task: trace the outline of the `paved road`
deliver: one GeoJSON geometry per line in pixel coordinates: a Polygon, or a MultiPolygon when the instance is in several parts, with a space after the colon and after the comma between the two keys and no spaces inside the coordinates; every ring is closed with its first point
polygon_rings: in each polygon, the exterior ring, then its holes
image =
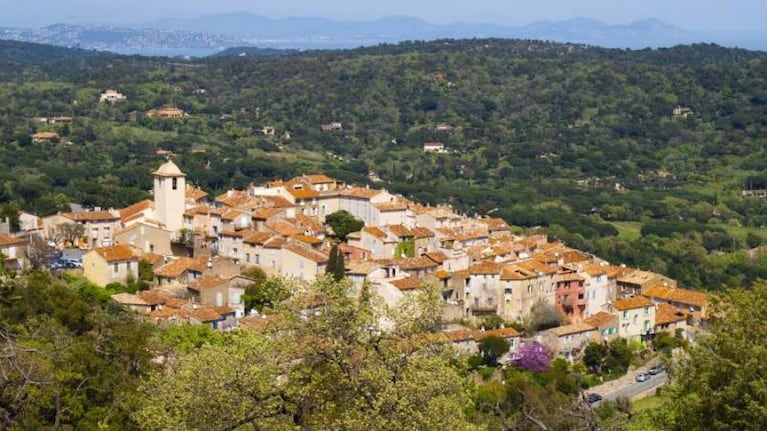
{"type": "Polygon", "coordinates": [[[641,394],[652,391],[668,382],[668,377],[665,371],[653,376],[648,380],[644,382],[637,382],[635,381],[629,385],[606,394],[602,394],[604,399],[609,400],[614,400],[620,397],[625,397],[631,399],[641,394]]]}

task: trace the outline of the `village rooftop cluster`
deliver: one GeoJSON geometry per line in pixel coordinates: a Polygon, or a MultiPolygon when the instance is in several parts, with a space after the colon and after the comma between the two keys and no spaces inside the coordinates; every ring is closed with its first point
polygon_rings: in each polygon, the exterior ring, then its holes
{"type": "MultiPolygon", "coordinates": [[[[248,267],[257,266],[270,275],[309,281],[325,273],[332,241],[325,217],[342,210],[365,222],[362,229],[349,235],[339,248],[344,257],[347,278],[360,287],[364,282],[390,306],[430,283],[441,288],[445,321],[472,321],[494,314],[509,322],[523,322],[537,303],[551,306],[561,314],[567,324],[537,334],[536,339],[561,356],[575,360],[589,342],[620,338],[649,341],[660,331],[689,339],[706,324],[709,299],[705,293],[678,287],[675,281],[663,275],[610,263],[541,235],[517,236],[503,219],[484,216],[471,217],[457,213],[449,206],[424,206],[384,190],[349,185],[324,175],[303,175],[287,180],[277,180],[212,197],[190,184],[182,170],[169,159],[154,172],[153,198],[119,209],[96,209],[57,214],[42,218],[24,212],[20,216],[21,232],[0,236],[0,248],[7,268],[27,266],[31,237],[36,235],[60,249],[82,249],[82,274],[94,284],[127,283],[137,276],[140,260],[152,266],[155,276],[150,290],[113,295],[113,299],[153,322],[207,324],[218,330],[249,325],[261,317],[246,316],[242,297],[251,280],[240,275],[248,267]]],[[[457,327],[445,333],[460,348],[476,353],[477,342],[490,332],[457,327]]],[[[522,342],[521,334],[509,327],[494,330],[511,342],[512,351],[522,342]]]]}

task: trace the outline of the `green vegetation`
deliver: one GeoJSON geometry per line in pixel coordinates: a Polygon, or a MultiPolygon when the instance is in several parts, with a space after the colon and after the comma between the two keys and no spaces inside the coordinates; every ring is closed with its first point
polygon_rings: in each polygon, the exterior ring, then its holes
{"type": "MultiPolygon", "coordinates": [[[[450,202],[458,211],[483,214],[489,211],[520,227],[543,226],[550,236],[613,261],[667,273],[689,287],[715,290],[740,284],[749,285],[767,272],[761,260],[741,257],[739,249],[764,242],[748,233],[766,237],[767,199],[741,196],[741,191],[767,185],[765,140],[767,106],[767,55],[705,44],[657,50],[627,51],[527,41],[485,40],[464,41],[446,40],[381,46],[350,51],[300,52],[283,55],[186,61],[107,55],[13,43],[0,44],[0,104],[0,202],[2,214],[12,207],[50,215],[73,201],[88,206],[121,207],[147,197],[152,171],[163,160],[158,150],[172,151],[190,179],[214,195],[229,188],[309,172],[321,172],[348,182],[385,187],[422,203],[450,202]],[[188,117],[170,120],[145,117],[146,110],[172,104],[190,113],[188,117]],[[113,104],[98,104],[99,93],[107,88],[117,88],[128,100],[113,104]],[[56,131],[60,142],[31,143],[30,135],[39,131],[56,131]],[[450,151],[444,154],[423,153],[423,142],[442,141],[450,151]],[[36,117],[73,116],[73,121],[48,125],[36,117]],[[342,131],[322,131],[321,124],[342,122],[342,131]],[[672,114],[677,105],[693,110],[685,117],[672,114]],[[720,260],[737,260],[737,272],[722,266],[720,260]],[[265,126],[276,128],[273,136],[260,133],[265,126]],[[373,172],[383,183],[370,184],[373,172]]],[[[338,238],[355,229],[339,227],[338,238]]]]}

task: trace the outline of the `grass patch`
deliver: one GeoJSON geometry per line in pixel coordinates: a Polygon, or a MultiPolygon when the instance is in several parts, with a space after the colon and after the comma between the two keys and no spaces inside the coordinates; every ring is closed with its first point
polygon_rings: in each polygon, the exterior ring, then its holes
{"type": "Polygon", "coordinates": [[[627,241],[633,241],[641,237],[642,222],[608,222],[612,225],[618,230],[618,238],[627,241]]]}
{"type": "Polygon", "coordinates": [[[663,404],[659,396],[654,395],[652,396],[644,397],[632,403],[632,412],[639,413],[643,411],[650,410],[658,408],[663,404]]]}

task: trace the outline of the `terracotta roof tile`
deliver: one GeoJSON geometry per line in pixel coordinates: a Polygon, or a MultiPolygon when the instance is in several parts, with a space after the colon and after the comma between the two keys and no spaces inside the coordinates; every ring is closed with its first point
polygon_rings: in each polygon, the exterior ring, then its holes
{"type": "Polygon", "coordinates": [[[137,257],[130,246],[123,244],[106,247],[95,248],[94,252],[98,254],[108,262],[112,262],[133,260],[137,260],[137,257]]]}
{"type": "Polygon", "coordinates": [[[709,295],[704,292],[658,285],[654,285],[646,289],[642,294],[644,296],[655,298],[677,303],[696,306],[701,308],[706,306],[709,301],[709,295]]]}
{"type": "Polygon", "coordinates": [[[651,307],[655,305],[651,300],[646,297],[642,296],[635,296],[635,297],[624,299],[616,299],[613,303],[614,308],[620,311],[635,309],[640,308],[651,307]]]}
{"type": "Polygon", "coordinates": [[[384,239],[385,240],[388,236],[384,231],[377,227],[373,227],[367,226],[362,228],[362,231],[366,233],[370,234],[380,239],[384,239]]]}
{"type": "Polygon", "coordinates": [[[219,286],[228,282],[229,278],[221,276],[201,276],[200,279],[192,283],[187,286],[188,289],[193,290],[199,292],[203,290],[219,286]]]}
{"type": "Polygon", "coordinates": [[[344,189],[341,193],[340,193],[342,197],[347,197],[363,199],[370,199],[383,192],[381,190],[355,187],[344,189]]]}
{"type": "Polygon", "coordinates": [[[0,234],[0,246],[20,245],[25,244],[26,244],[26,240],[22,238],[19,238],[0,234]]]}
{"type": "Polygon", "coordinates": [[[431,230],[425,227],[416,227],[412,229],[412,231],[416,238],[431,238],[435,237],[435,233],[431,230]]]}
{"type": "Polygon", "coordinates": [[[260,209],[252,214],[253,219],[265,220],[285,213],[285,208],[275,208],[264,208],[260,209]]]}
{"type": "Polygon", "coordinates": [[[124,222],[128,221],[132,219],[140,214],[144,211],[153,208],[153,202],[147,199],[136,203],[129,206],[119,211],[120,219],[124,222]]]}
{"type": "Polygon", "coordinates": [[[72,220],[77,221],[117,221],[120,217],[114,214],[109,211],[82,211],[78,212],[62,213],[61,215],[72,220]]]}
{"type": "Polygon", "coordinates": [[[655,316],[655,326],[674,323],[688,319],[687,318],[687,313],[671,305],[664,303],[662,303],[657,305],[655,316]]]}
{"type": "Polygon", "coordinates": [[[196,187],[189,185],[187,185],[185,192],[185,197],[194,201],[199,201],[207,197],[208,193],[196,187]]]}
{"type": "Polygon", "coordinates": [[[299,255],[318,264],[322,264],[328,262],[328,256],[321,252],[316,250],[307,248],[294,243],[289,243],[282,248],[285,250],[287,250],[299,255]]]}
{"type": "Polygon", "coordinates": [[[373,206],[380,211],[383,212],[406,211],[408,207],[407,203],[403,201],[398,201],[394,202],[390,202],[374,204],[373,206]]]}
{"type": "Polygon", "coordinates": [[[428,252],[423,255],[436,263],[441,264],[448,260],[448,256],[444,253],[440,251],[436,251],[434,252],[428,252]]]}
{"type": "Polygon", "coordinates": [[[614,314],[609,313],[601,311],[583,320],[583,322],[590,325],[595,328],[598,328],[612,324],[617,327],[618,323],[618,317],[614,314]]]}
{"type": "Polygon", "coordinates": [[[469,267],[470,274],[493,274],[500,275],[501,271],[501,265],[493,263],[482,263],[476,264],[469,267]]]}
{"type": "Polygon", "coordinates": [[[571,335],[584,332],[593,331],[595,330],[593,326],[583,322],[562,326],[550,329],[548,331],[555,335],[559,337],[567,335],[571,335]]]}
{"type": "Polygon", "coordinates": [[[274,221],[270,221],[265,223],[265,227],[280,235],[287,237],[295,235],[299,235],[303,234],[303,232],[290,223],[284,220],[278,220],[274,221]]]}
{"type": "Polygon", "coordinates": [[[168,278],[176,278],[185,272],[189,271],[193,271],[201,273],[207,269],[207,260],[204,258],[197,258],[181,257],[176,260],[165,265],[155,270],[155,275],[158,276],[168,278]]]}
{"type": "Polygon", "coordinates": [[[418,289],[421,285],[421,280],[411,277],[401,279],[388,282],[402,291],[408,291],[418,289]]]}
{"type": "Polygon", "coordinates": [[[256,232],[244,238],[243,242],[249,244],[262,245],[266,242],[271,238],[272,238],[273,234],[265,232],[256,232]]]}
{"type": "Polygon", "coordinates": [[[415,257],[411,258],[407,258],[397,259],[393,262],[398,265],[402,270],[415,270],[422,269],[437,268],[439,265],[430,259],[423,257],[415,257]]]}
{"type": "Polygon", "coordinates": [[[413,232],[409,229],[402,225],[389,225],[385,227],[393,234],[400,238],[405,237],[412,237],[414,236],[413,232]]]}

